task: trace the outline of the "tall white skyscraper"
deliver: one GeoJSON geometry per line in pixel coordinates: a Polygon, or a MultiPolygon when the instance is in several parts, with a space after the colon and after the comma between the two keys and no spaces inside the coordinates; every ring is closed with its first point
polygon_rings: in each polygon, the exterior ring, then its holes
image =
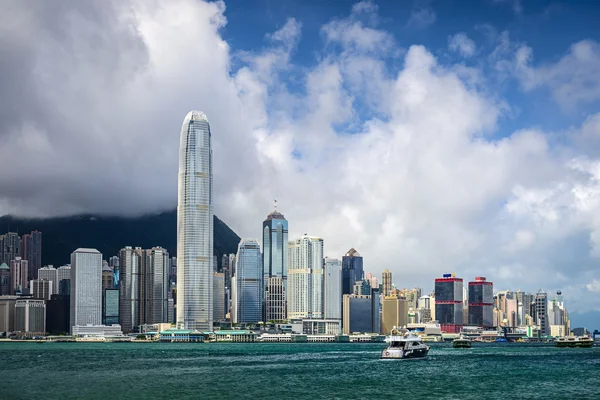
{"type": "Polygon", "coordinates": [[[181,129],[180,142],[178,188],[177,272],[177,327],[187,329],[196,329],[202,331],[212,331],[213,326],[213,202],[211,133],[207,117],[203,112],[191,111],[186,115],[181,129]]]}
{"type": "Polygon", "coordinates": [[[102,254],[96,249],[80,248],[71,253],[71,282],[70,305],[70,326],[83,325],[89,324],[98,325],[102,323],[102,254]]]}
{"type": "Polygon", "coordinates": [[[306,318],[317,319],[323,318],[323,239],[314,237],[305,236],[294,241],[289,241],[288,258],[288,318],[293,319],[302,319],[306,318]]]}
{"type": "Polygon", "coordinates": [[[341,263],[339,259],[325,258],[324,281],[324,319],[335,319],[342,320],[342,278],[341,263]]]}
{"type": "Polygon", "coordinates": [[[238,323],[243,322],[257,322],[262,320],[262,300],[263,291],[261,253],[260,248],[256,240],[250,239],[243,239],[238,246],[238,252],[236,258],[235,285],[234,289],[236,302],[234,322],[238,323]]]}

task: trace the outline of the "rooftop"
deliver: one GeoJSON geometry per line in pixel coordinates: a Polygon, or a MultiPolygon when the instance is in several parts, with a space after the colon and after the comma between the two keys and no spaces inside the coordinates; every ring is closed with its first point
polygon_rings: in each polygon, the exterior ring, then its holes
{"type": "Polygon", "coordinates": [[[207,116],[204,112],[200,111],[192,110],[194,111],[191,111],[186,115],[185,120],[196,121],[203,121],[208,122],[207,116]]]}
{"type": "Polygon", "coordinates": [[[344,255],[347,257],[360,257],[360,254],[356,249],[352,248],[344,255]]]}
{"type": "Polygon", "coordinates": [[[285,219],[284,215],[279,212],[276,210],[272,212],[267,216],[266,220],[281,219],[285,219]]]}
{"type": "Polygon", "coordinates": [[[6,263],[2,263],[0,266],[0,269],[10,269],[6,263]]]}

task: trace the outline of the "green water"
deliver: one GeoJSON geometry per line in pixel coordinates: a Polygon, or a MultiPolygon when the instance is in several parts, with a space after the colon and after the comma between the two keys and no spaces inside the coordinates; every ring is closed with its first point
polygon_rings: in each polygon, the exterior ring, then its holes
{"type": "Polygon", "coordinates": [[[181,344],[89,343],[0,343],[0,399],[112,399],[117,398],[206,399],[251,398],[338,399],[391,398],[404,399],[600,399],[600,348],[582,349],[560,349],[549,346],[512,344],[485,344],[469,349],[455,349],[445,344],[434,344],[426,360],[378,360],[384,344],[296,344],[274,343],[181,344]]]}

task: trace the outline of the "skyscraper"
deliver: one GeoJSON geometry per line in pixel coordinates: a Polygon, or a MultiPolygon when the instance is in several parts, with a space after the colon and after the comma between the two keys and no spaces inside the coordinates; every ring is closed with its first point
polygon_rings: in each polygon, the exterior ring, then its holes
{"type": "Polygon", "coordinates": [[[148,324],[167,322],[168,318],[168,296],[169,286],[168,281],[170,260],[168,251],[161,247],[155,247],[144,251],[142,266],[143,268],[141,280],[141,291],[140,296],[143,313],[141,323],[148,324]]]}
{"type": "Polygon", "coordinates": [[[452,274],[444,274],[442,278],[435,278],[435,315],[441,326],[442,332],[446,332],[457,333],[461,331],[463,323],[463,279],[454,277],[452,274]]]}
{"type": "Polygon", "coordinates": [[[333,319],[342,320],[342,287],[341,264],[338,259],[326,258],[325,260],[324,275],[324,319],[333,319]]]}
{"type": "Polygon", "coordinates": [[[34,298],[39,299],[50,300],[51,296],[54,292],[54,286],[56,283],[52,281],[44,279],[34,279],[30,281],[30,293],[34,298]]]}
{"type": "Polygon", "coordinates": [[[323,319],[323,239],[314,237],[305,236],[294,241],[289,241],[288,260],[288,318],[293,319],[323,319]]]}
{"type": "Polygon", "coordinates": [[[59,287],[58,270],[51,265],[45,266],[37,270],[37,278],[41,280],[47,280],[52,282],[52,294],[59,294],[59,287]]]}
{"type": "Polygon", "coordinates": [[[202,331],[213,331],[213,204],[211,132],[207,117],[203,112],[191,111],[186,115],[181,129],[180,142],[178,187],[177,276],[177,326],[186,329],[196,329],[202,331]]]}
{"type": "Polygon", "coordinates": [[[141,320],[140,311],[140,292],[142,260],[143,253],[142,249],[138,247],[134,248],[128,246],[120,250],[119,262],[120,268],[120,280],[119,289],[120,293],[119,306],[119,318],[120,324],[124,333],[129,333],[133,331],[135,327],[139,326],[141,320]]]}
{"type": "Polygon", "coordinates": [[[550,326],[548,318],[548,298],[547,293],[540,289],[537,293],[535,297],[535,304],[536,322],[540,329],[540,334],[544,336],[550,334],[550,326]]]}
{"type": "Polygon", "coordinates": [[[387,269],[383,272],[382,277],[382,282],[383,296],[389,296],[392,288],[392,273],[387,269]]]}
{"type": "Polygon", "coordinates": [[[363,257],[352,247],[342,258],[342,288],[343,294],[352,294],[356,281],[364,280],[363,263],[363,257]]]}
{"type": "MultiPolygon", "coordinates": [[[[274,301],[286,303],[285,297],[278,299],[273,298],[278,294],[285,296],[287,285],[288,257],[288,222],[282,214],[275,210],[269,214],[263,223],[263,252],[262,256],[263,270],[263,282],[266,291],[270,287],[275,290],[273,294],[267,294],[266,297],[274,301]],[[279,281],[275,280],[269,282],[269,278],[275,277],[280,277],[284,288],[279,288],[273,285],[279,281]]],[[[285,319],[286,315],[279,319],[278,316],[268,314],[268,309],[266,308],[265,320],[272,320],[285,319]]],[[[283,309],[286,310],[285,303],[283,309]]]]}
{"type": "Polygon", "coordinates": [[[0,296],[8,295],[12,292],[11,275],[10,267],[5,263],[0,263],[0,296]]]}
{"type": "Polygon", "coordinates": [[[263,288],[262,279],[261,256],[260,248],[256,240],[249,239],[243,239],[239,244],[236,259],[235,284],[234,288],[236,301],[235,322],[257,322],[262,320],[263,288]]]}
{"type": "Polygon", "coordinates": [[[213,318],[214,321],[221,321],[225,319],[225,282],[224,273],[220,272],[214,272],[213,275],[213,318]]]}
{"type": "Polygon", "coordinates": [[[71,272],[70,317],[71,331],[73,326],[92,324],[93,325],[100,325],[102,320],[102,255],[97,249],[80,248],[71,253],[71,272]]]}
{"type": "MultiPolygon", "coordinates": [[[[37,272],[42,266],[42,233],[36,230],[22,236],[22,257],[28,261],[29,275],[30,280],[32,279],[36,279],[38,275],[37,272]]],[[[58,286],[57,282],[55,285],[58,286]]]]}
{"type": "Polygon", "coordinates": [[[486,277],[476,277],[474,281],[468,283],[468,324],[485,328],[491,328],[493,325],[493,283],[486,280],[486,277]]]}
{"type": "Polygon", "coordinates": [[[28,261],[24,260],[20,257],[15,257],[15,259],[10,261],[11,278],[11,282],[12,288],[11,294],[22,293],[24,289],[27,289],[29,285],[29,281],[27,280],[28,274],[28,261]]]}
{"type": "Polygon", "coordinates": [[[3,235],[0,235],[0,263],[4,262],[8,264],[10,261],[14,260],[18,257],[22,257],[22,241],[20,236],[16,233],[12,232],[9,232],[3,235]]]}

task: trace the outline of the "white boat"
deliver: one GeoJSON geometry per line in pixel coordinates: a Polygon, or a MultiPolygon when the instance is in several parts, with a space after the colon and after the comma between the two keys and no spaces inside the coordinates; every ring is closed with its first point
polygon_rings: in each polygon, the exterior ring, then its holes
{"type": "Polygon", "coordinates": [[[386,342],[388,342],[388,347],[382,351],[381,358],[384,359],[400,359],[423,358],[427,356],[430,347],[424,344],[421,338],[410,333],[402,335],[396,331],[392,331],[392,334],[386,338],[386,342]]]}
{"type": "Polygon", "coordinates": [[[594,343],[594,340],[586,336],[567,336],[565,337],[561,337],[555,340],[555,347],[593,347],[594,343]]]}

